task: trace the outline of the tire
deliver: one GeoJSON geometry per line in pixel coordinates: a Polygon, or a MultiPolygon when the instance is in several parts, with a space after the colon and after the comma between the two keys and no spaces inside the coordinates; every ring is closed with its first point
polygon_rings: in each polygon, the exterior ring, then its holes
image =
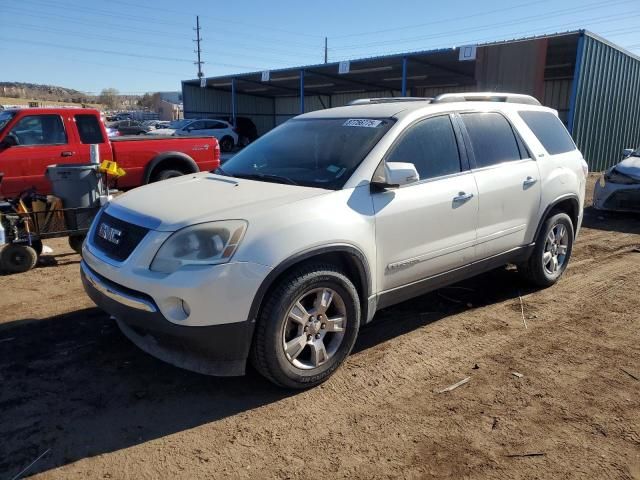
{"type": "Polygon", "coordinates": [[[11,244],[7,244],[0,252],[0,269],[1,269],[9,273],[22,273],[30,270],[35,267],[38,257],[36,250],[29,246],[11,244]]]}
{"type": "Polygon", "coordinates": [[[220,141],[220,147],[221,151],[226,152],[230,152],[232,151],[234,146],[234,142],[233,138],[229,136],[224,136],[220,141]]]}
{"type": "Polygon", "coordinates": [[[70,247],[75,253],[80,254],[81,254],[82,250],[82,246],[84,241],[86,237],[86,235],[72,235],[68,237],[68,242],[70,247]]]}
{"type": "Polygon", "coordinates": [[[169,179],[184,175],[184,172],[174,169],[165,169],[167,170],[162,170],[156,174],[154,176],[152,182],[155,182],[169,179]]]}
{"type": "Polygon", "coordinates": [[[574,228],[570,217],[564,213],[556,213],[545,221],[536,240],[536,244],[533,252],[527,262],[518,266],[518,270],[526,280],[539,287],[548,287],[556,283],[565,271],[571,256],[574,238],[574,228]],[[553,241],[551,232],[553,232],[553,241]]]}
{"type": "Polygon", "coordinates": [[[313,387],[327,380],[349,355],[354,344],[359,330],[361,313],[358,293],[350,279],[339,269],[334,266],[325,264],[310,264],[292,272],[280,280],[265,298],[257,324],[250,356],[254,368],[267,379],[279,386],[291,389],[303,389],[313,387]],[[333,297],[327,302],[327,308],[321,307],[320,312],[314,310],[320,299],[328,299],[331,293],[333,297]],[[285,341],[292,347],[288,351],[285,346],[285,341]],[[302,305],[302,310],[296,305],[302,305]]]}

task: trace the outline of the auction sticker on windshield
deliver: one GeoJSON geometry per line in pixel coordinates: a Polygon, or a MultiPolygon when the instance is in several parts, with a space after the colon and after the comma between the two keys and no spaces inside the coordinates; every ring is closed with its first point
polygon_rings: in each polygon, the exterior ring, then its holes
{"type": "Polygon", "coordinates": [[[348,119],[342,126],[354,127],[358,127],[375,128],[382,124],[382,120],[362,119],[348,119]]]}

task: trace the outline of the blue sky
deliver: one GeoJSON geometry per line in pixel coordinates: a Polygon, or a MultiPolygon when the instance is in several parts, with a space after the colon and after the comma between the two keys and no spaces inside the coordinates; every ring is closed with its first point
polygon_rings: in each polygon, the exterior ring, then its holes
{"type": "Polygon", "coordinates": [[[191,0],[179,2],[172,0],[0,0],[0,81],[18,81],[53,84],[98,93],[102,88],[114,87],[124,94],[163,90],[179,90],[181,80],[195,77],[194,30],[196,14],[200,15],[206,76],[318,63],[323,61],[324,36],[328,36],[330,61],[520,37],[583,28],[590,30],[640,55],[640,0],[486,0],[426,1],[422,0],[368,1],[355,0],[293,1],[236,0],[232,1],[191,0]]]}

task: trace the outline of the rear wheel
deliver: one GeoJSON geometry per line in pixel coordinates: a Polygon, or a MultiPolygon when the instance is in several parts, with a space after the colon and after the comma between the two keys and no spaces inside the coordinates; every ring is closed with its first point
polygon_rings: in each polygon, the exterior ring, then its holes
{"type": "Polygon", "coordinates": [[[35,249],[29,246],[12,244],[7,244],[0,252],[0,269],[10,273],[22,273],[34,268],[37,262],[38,255],[35,249]]]}
{"type": "Polygon", "coordinates": [[[524,277],[532,283],[541,287],[547,287],[556,283],[567,267],[572,251],[574,236],[574,228],[570,217],[565,213],[557,213],[546,220],[538,236],[533,253],[526,263],[518,266],[519,270],[524,277]]]}
{"type": "Polygon", "coordinates": [[[229,136],[224,136],[220,141],[220,147],[223,152],[229,152],[233,150],[234,144],[233,138],[229,136]]]}
{"type": "Polygon", "coordinates": [[[257,325],[251,356],[254,367],[264,376],[279,386],[295,389],[309,388],[322,383],[342,364],[354,345],[360,322],[360,310],[358,293],[353,284],[343,272],[330,265],[312,264],[288,275],[268,294],[257,325]]]}

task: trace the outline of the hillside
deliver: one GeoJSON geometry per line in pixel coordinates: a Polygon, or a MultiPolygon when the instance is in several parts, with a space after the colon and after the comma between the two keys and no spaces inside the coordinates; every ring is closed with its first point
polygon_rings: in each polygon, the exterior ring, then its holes
{"type": "Polygon", "coordinates": [[[8,97],[8,99],[38,100],[50,102],[79,103],[95,103],[96,97],[77,90],[57,86],[45,85],[17,82],[0,82],[0,97],[8,97]]]}

